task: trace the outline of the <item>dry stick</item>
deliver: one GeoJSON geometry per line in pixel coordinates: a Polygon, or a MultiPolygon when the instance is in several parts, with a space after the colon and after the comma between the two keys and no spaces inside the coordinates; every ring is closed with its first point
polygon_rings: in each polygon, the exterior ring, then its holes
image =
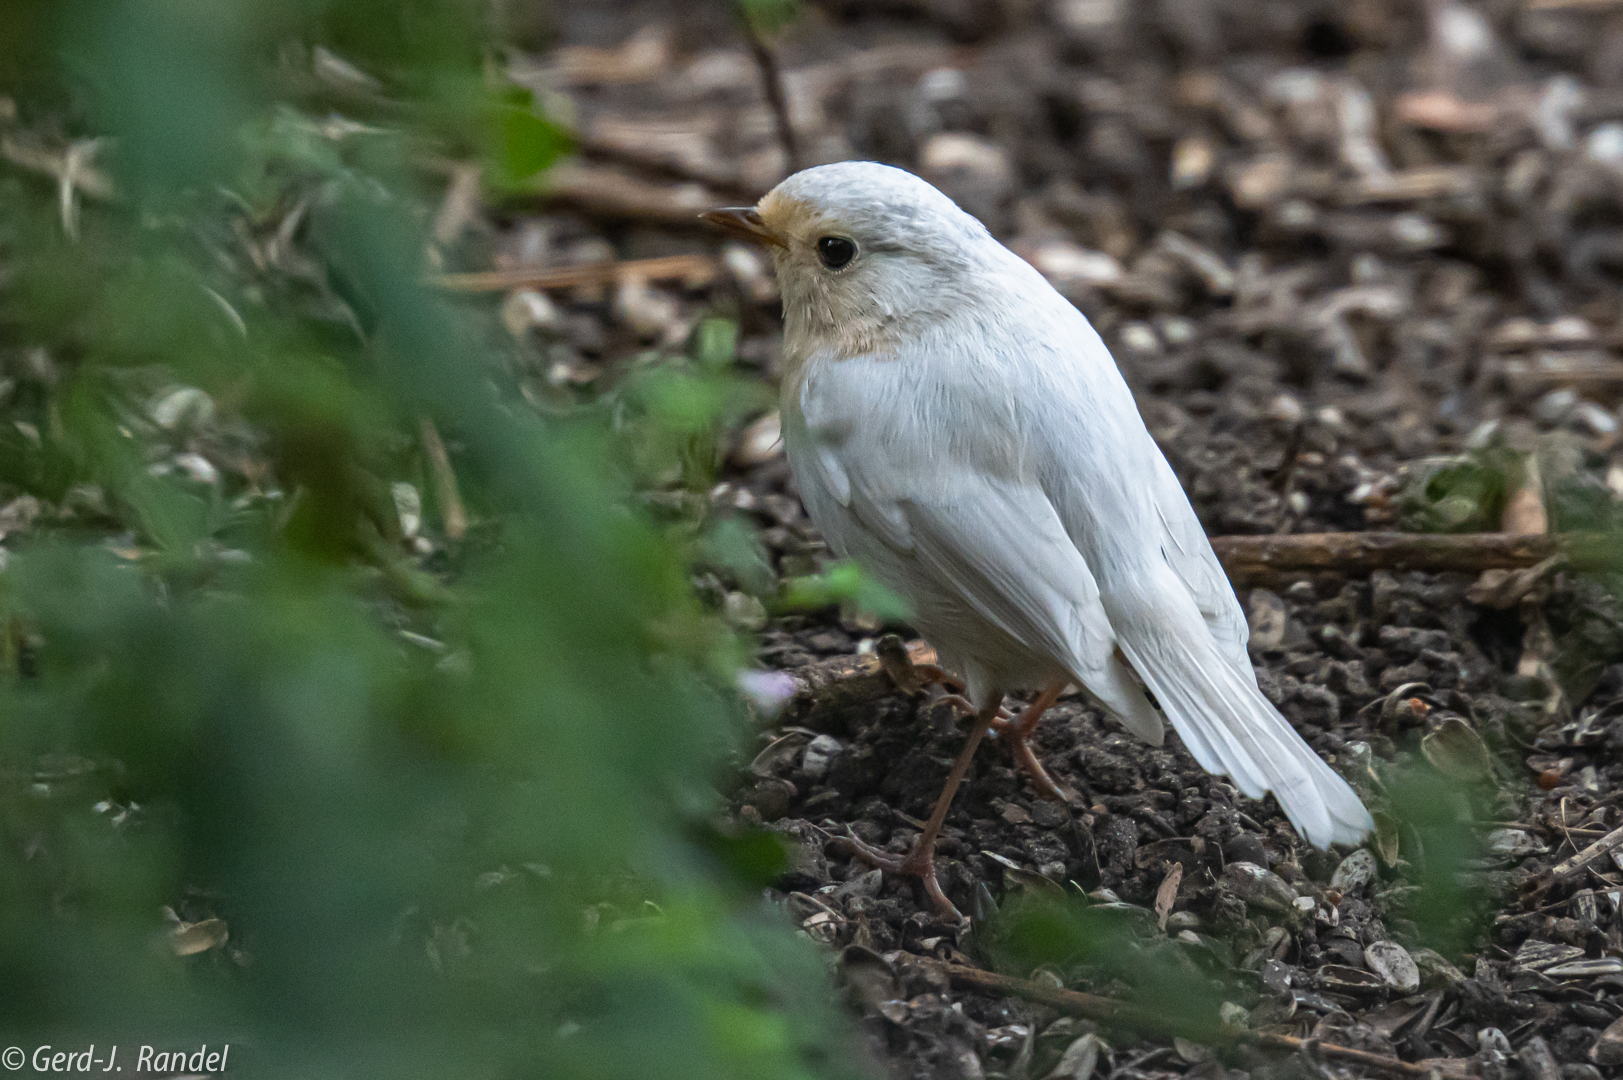
{"type": "Polygon", "coordinates": [[[1495,917],[1494,925],[1499,926],[1522,919],[1531,918],[1546,912],[1565,906],[1582,897],[1602,895],[1613,890],[1589,888],[1580,890],[1560,900],[1521,912],[1501,914],[1495,917]]]}
{"type": "Polygon", "coordinates": [[[446,536],[455,542],[465,535],[468,524],[466,514],[457,489],[456,479],[446,449],[432,420],[424,415],[420,420],[421,439],[429,461],[446,536]]]}
{"type": "Polygon", "coordinates": [[[697,216],[722,201],[716,192],[705,186],[693,184],[670,184],[633,176],[617,169],[596,166],[583,162],[563,162],[541,173],[530,195],[547,204],[567,208],[593,219],[640,222],[701,233],[714,230],[697,216]]]}
{"type": "Polygon", "coordinates": [[[1602,856],[1623,846],[1623,828],[1618,828],[1552,868],[1549,872],[1553,881],[1571,876],[1602,856]]]}
{"type": "Polygon", "coordinates": [[[1623,847],[1623,826],[1608,833],[1598,840],[1551,868],[1545,880],[1522,900],[1523,905],[1530,908],[1557,883],[1572,876],[1603,856],[1623,847]]]}
{"type": "Polygon", "coordinates": [[[648,282],[675,280],[695,284],[704,284],[714,279],[717,273],[716,261],[708,255],[679,255],[657,258],[597,263],[561,268],[521,268],[480,272],[442,274],[430,280],[439,287],[458,292],[482,292],[505,291],[516,288],[555,289],[611,284],[630,277],[636,277],[648,282]]]}
{"type": "Polygon", "coordinates": [[[1230,577],[1255,577],[1289,571],[1330,571],[1357,575],[1378,570],[1405,570],[1469,572],[1530,567],[1563,550],[1574,569],[1594,569],[1613,563],[1618,545],[1609,545],[1604,537],[1580,535],[1515,535],[1499,533],[1445,535],[1385,532],[1303,534],[1214,537],[1210,542],[1230,577]]]}
{"type": "Polygon", "coordinates": [[[1327,1056],[1407,1075],[1429,1076],[1435,1065],[1404,1062],[1397,1058],[1333,1044],[1275,1034],[1252,1033],[1215,1023],[1181,1023],[1170,1018],[1167,1014],[1097,995],[1055,988],[962,965],[948,963],[942,965],[954,986],[1014,995],[1049,1006],[1070,1015],[1169,1037],[1181,1037],[1211,1045],[1230,1045],[1251,1041],[1267,1048],[1295,1051],[1312,1048],[1327,1056]]]}
{"type": "Polygon", "coordinates": [[[753,205],[766,194],[766,190],[738,175],[697,167],[666,155],[650,152],[599,137],[589,129],[577,134],[577,144],[583,156],[590,160],[627,167],[639,173],[682,183],[702,185],[725,199],[753,205]]]}
{"type": "Polygon", "coordinates": [[[109,177],[83,160],[73,166],[66,152],[59,154],[46,149],[44,145],[33,141],[7,135],[0,138],[0,157],[21,168],[51,176],[59,182],[68,181],[79,191],[99,199],[110,200],[117,197],[117,190],[109,177]]]}
{"type": "Polygon", "coordinates": [[[1528,0],[1527,6],[1528,10],[1601,10],[1613,7],[1623,6],[1623,0],[1528,0]]]}
{"type": "Polygon", "coordinates": [[[751,53],[760,72],[763,90],[773,113],[777,135],[785,155],[787,172],[791,174],[800,171],[800,156],[796,137],[791,124],[787,102],[777,58],[747,11],[741,11],[741,17],[751,53]]]}

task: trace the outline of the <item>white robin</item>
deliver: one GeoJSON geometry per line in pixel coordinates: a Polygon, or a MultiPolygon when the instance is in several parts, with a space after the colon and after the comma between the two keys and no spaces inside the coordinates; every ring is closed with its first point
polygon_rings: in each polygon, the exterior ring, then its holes
{"type": "Polygon", "coordinates": [[[1074,682],[1126,728],[1152,746],[1163,743],[1163,722],[1143,691],[1147,687],[1202,768],[1229,777],[1250,798],[1273,792],[1288,819],[1316,847],[1360,841],[1374,825],[1351,786],[1319,758],[1260,691],[1247,652],[1248,629],[1241,607],[1179,482],[1146,428],[1109,351],[1087,319],[1039,274],[936,188],[903,170],[855,161],[807,169],[786,179],[754,208],[713,211],[705,219],[772,250],[783,300],[785,335],[781,411],[788,458],[808,513],[835,553],[855,560],[912,604],[914,623],[960,680],[975,721],[925,830],[907,857],[874,850],[849,837],[841,842],[871,865],[919,877],[938,912],[957,917],[934,875],[934,842],[980,738],[994,725],[1045,794],[1056,789],[1026,743],[1039,717],[1074,682]],[[999,720],[1004,695],[1029,689],[1039,694],[1015,720],[999,720]]]}

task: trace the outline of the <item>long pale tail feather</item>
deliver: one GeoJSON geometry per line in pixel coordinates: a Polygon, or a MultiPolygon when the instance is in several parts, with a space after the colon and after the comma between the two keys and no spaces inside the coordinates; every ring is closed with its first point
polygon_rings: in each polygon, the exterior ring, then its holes
{"type": "Polygon", "coordinates": [[[1165,735],[1165,726],[1161,718],[1119,659],[1112,654],[1103,673],[1079,683],[1102,704],[1108,715],[1141,740],[1153,746],[1163,746],[1165,735]]]}
{"type": "Polygon", "coordinates": [[[1348,783],[1331,769],[1306,743],[1258,689],[1253,672],[1242,672],[1220,653],[1187,591],[1174,581],[1153,572],[1132,587],[1114,590],[1104,598],[1121,649],[1152,693],[1195,758],[1209,772],[1229,775],[1244,794],[1255,799],[1272,790],[1288,818],[1309,842],[1322,849],[1333,843],[1357,843],[1373,829],[1373,820],[1348,783]]]}

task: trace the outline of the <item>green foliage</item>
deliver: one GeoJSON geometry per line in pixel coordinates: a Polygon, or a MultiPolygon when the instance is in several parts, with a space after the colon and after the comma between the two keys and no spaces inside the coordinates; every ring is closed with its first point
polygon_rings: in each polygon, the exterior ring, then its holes
{"type": "Polygon", "coordinates": [[[1387,870],[1386,881],[1376,885],[1377,904],[1407,946],[1424,946],[1456,960],[1481,946],[1494,896],[1477,872],[1488,855],[1482,830],[1474,822],[1502,817],[1498,800],[1518,770],[1512,763],[1496,764],[1492,751],[1462,717],[1445,717],[1428,735],[1414,728],[1390,762],[1373,758],[1366,748],[1356,748],[1352,758],[1360,763],[1350,778],[1377,821],[1370,846],[1387,870]]]}
{"type": "Polygon", "coordinates": [[[741,13],[759,32],[774,33],[783,29],[800,17],[801,7],[799,0],[737,0],[741,13]]]}
{"type": "Polygon", "coordinates": [[[820,574],[786,580],[778,607],[784,611],[813,611],[844,603],[875,616],[883,622],[905,622],[912,614],[906,600],[875,579],[853,561],[841,560],[830,565],[820,574]]]}
{"type": "Polygon", "coordinates": [[[1430,768],[1419,764],[1389,769],[1385,804],[1390,816],[1382,818],[1382,832],[1394,837],[1400,857],[1398,887],[1387,894],[1392,913],[1412,920],[1416,931],[1410,944],[1423,945],[1455,959],[1479,946],[1490,912],[1492,894],[1468,875],[1487,855],[1480,831],[1461,810],[1473,800],[1486,808],[1490,789],[1447,778],[1430,768]]]}
{"type": "Polygon", "coordinates": [[[506,95],[506,99],[492,104],[488,123],[492,129],[486,155],[486,171],[501,189],[519,188],[564,155],[571,147],[571,141],[564,130],[537,113],[533,95],[523,90],[515,90],[506,95]]]}
{"type": "Polygon", "coordinates": [[[727,420],[759,405],[729,382],[728,324],[701,326],[689,357],[654,357],[604,402],[531,410],[499,348],[488,310],[453,305],[424,285],[425,228],[444,178],[413,164],[433,157],[481,161],[496,188],[544,169],[566,144],[527,98],[489,76],[497,45],[461,0],[30,5],[3,2],[0,71],[28,133],[60,155],[109,135],[89,162],[109,183],[68,189],[34,172],[0,170],[0,518],[8,551],[0,595],[0,1042],[192,1045],[232,1041],[260,1075],[846,1076],[843,1030],[819,959],[757,897],[783,856],[770,837],[717,834],[711,775],[745,730],[729,682],[741,650],[687,584],[695,548],[750,575],[749,539],[723,525],[688,534],[637,511],[633,493],[674,475],[702,490],[727,420]],[[222,918],[231,933],[224,947],[178,956],[160,915],[169,906],[186,922],[222,918]],[[449,447],[458,504],[443,495],[439,435],[449,447]],[[460,542],[446,524],[459,511],[472,523],[460,542]]]}
{"type": "Polygon", "coordinates": [[[1217,1031],[1219,1010],[1224,998],[1237,996],[1234,988],[1224,981],[1224,965],[1165,937],[1153,937],[1153,923],[1142,920],[1149,912],[1120,903],[1091,904],[1072,893],[1023,890],[1012,895],[987,927],[976,934],[994,967],[1023,977],[1040,965],[1049,965],[1064,973],[1066,984],[1116,985],[1126,998],[1163,1016],[1173,1017],[1189,1033],[1217,1031]]]}
{"type": "Polygon", "coordinates": [[[742,419],[771,405],[773,397],[763,385],[734,377],[736,326],[729,320],[712,318],[701,321],[691,338],[686,355],[668,356],[653,351],[604,400],[622,440],[626,469],[643,487],[678,484],[691,493],[705,493],[714,485],[727,443],[724,435],[742,419]]]}
{"type": "Polygon", "coordinates": [[[1492,453],[1430,458],[1411,464],[1400,502],[1401,524],[1404,531],[1456,533],[1496,531],[1510,490],[1522,482],[1523,464],[1521,455],[1502,449],[1492,453]]]}

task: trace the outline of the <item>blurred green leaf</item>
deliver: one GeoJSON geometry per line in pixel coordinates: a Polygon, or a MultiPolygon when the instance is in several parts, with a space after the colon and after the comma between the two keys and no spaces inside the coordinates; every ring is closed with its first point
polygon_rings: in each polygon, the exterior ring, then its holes
{"type": "Polygon", "coordinates": [[[911,615],[911,609],[905,600],[871,576],[852,560],[840,560],[828,566],[821,574],[790,579],[784,582],[783,591],[778,601],[779,609],[785,611],[816,611],[846,602],[887,622],[905,622],[911,615]]]}
{"type": "Polygon", "coordinates": [[[1226,994],[1217,972],[1204,971],[1176,941],[1142,936],[1154,923],[1154,915],[1142,909],[1125,909],[1124,905],[1090,905],[1075,897],[1060,897],[1023,889],[1006,898],[997,916],[977,936],[993,966],[1003,972],[1025,978],[1038,966],[1047,965],[1096,984],[1117,980],[1129,987],[1132,1000],[1175,1021],[1185,1032],[1215,1031],[1218,1026],[1218,1010],[1226,994]]]}
{"type": "Polygon", "coordinates": [[[741,518],[734,516],[720,516],[709,522],[699,541],[697,557],[701,564],[728,572],[743,590],[754,596],[765,597],[776,590],[778,582],[765,549],[756,530],[741,518]]]}
{"type": "Polygon", "coordinates": [[[766,33],[777,33],[798,19],[801,13],[801,6],[799,0],[736,0],[744,17],[750,20],[759,31],[766,33]]]}
{"type": "Polygon", "coordinates": [[[706,318],[700,322],[695,334],[694,357],[701,370],[711,375],[721,374],[731,367],[735,361],[738,331],[737,324],[732,319],[716,318],[706,318]]]}
{"type": "Polygon", "coordinates": [[[518,188],[553,164],[572,149],[572,140],[562,128],[536,113],[531,103],[520,104],[500,104],[493,108],[494,148],[491,171],[498,188],[518,188]]]}
{"type": "Polygon", "coordinates": [[[477,7],[458,0],[144,1],[109,9],[85,1],[23,8],[3,0],[0,69],[40,138],[96,139],[119,198],[77,196],[78,240],[64,231],[57,186],[0,164],[0,263],[8,308],[0,326],[0,500],[8,559],[0,585],[0,1039],[243,1044],[261,1075],[823,1077],[853,1074],[821,959],[755,898],[786,857],[775,837],[714,831],[721,801],[708,779],[748,733],[731,681],[747,650],[692,595],[693,559],[707,559],[757,592],[772,587],[763,551],[742,523],[706,522],[701,498],[656,524],[635,496],[679,481],[705,492],[728,429],[761,404],[730,372],[735,330],[722,319],[703,324],[689,356],[650,356],[601,400],[530,406],[495,314],[425,287],[425,230],[444,191],[436,162],[481,160],[493,187],[529,179],[568,147],[524,91],[492,78],[501,49],[477,7]],[[230,928],[224,945],[178,958],[164,936],[163,909],[230,928]],[[449,499],[464,503],[465,533],[445,530],[449,499]]]}
{"type": "Polygon", "coordinates": [[[1401,527],[1408,532],[1496,532],[1509,492],[1522,481],[1522,456],[1503,449],[1473,454],[1422,459],[1406,466],[1400,501],[1401,527]]]}

